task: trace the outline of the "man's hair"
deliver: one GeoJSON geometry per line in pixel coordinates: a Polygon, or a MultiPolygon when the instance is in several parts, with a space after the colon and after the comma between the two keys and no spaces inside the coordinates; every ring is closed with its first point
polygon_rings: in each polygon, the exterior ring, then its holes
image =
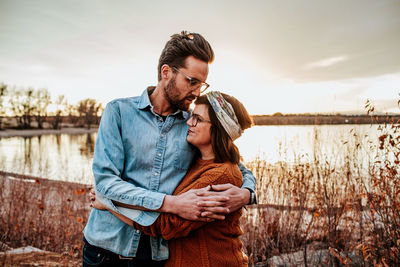
{"type": "Polygon", "coordinates": [[[208,41],[204,39],[204,37],[197,33],[190,33],[186,31],[182,31],[180,34],[176,34],[172,35],[170,40],[166,44],[163,50],[159,59],[158,70],[158,81],[162,80],[161,79],[161,67],[165,64],[169,65],[170,67],[174,67],[178,68],[185,67],[185,60],[188,56],[192,56],[207,63],[211,63],[214,59],[214,53],[208,41]]]}
{"type": "MultiPolygon", "coordinates": [[[[218,119],[211,105],[208,100],[206,95],[201,95],[196,99],[195,104],[204,104],[208,106],[208,111],[211,123],[211,142],[212,146],[215,156],[214,162],[218,163],[229,162],[236,164],[240,163],[240,154],[238,149],[218,119]]],[[[232,106],[241,128],[243,130],[250,128],[253,123],[252,119],[243,105],[240,101],[233,97],[222,93],[222,95],[232,106]]]]}

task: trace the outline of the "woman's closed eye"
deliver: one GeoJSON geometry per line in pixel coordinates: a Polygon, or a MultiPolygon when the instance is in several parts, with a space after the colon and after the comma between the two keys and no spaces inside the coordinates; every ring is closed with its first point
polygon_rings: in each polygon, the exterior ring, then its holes
{"type": "Polygon", "coordinates": [[[205,120],[200,117],[201,116],[197,114],[193,114],[193,119],[198,122],[204,122],[205,120]]]}

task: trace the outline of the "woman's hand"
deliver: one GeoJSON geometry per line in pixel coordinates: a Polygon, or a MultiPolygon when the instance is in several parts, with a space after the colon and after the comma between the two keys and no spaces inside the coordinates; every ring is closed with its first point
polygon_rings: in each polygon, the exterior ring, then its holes
{"type": "Polygon", "coordinates": [[[95,191],[92,187],[89,193],[90,207],[92,207],[101,210],[107,210],[107,207],[104,205],[99,201],[97,199],[95,195],[95,191]]]}

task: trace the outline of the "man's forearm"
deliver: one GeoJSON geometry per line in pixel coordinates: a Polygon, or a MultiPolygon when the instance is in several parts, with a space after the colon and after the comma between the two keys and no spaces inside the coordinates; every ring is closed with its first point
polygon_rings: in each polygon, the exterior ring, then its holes
{"type": "Polygon", "coordinates": [[[114,205],[132,209],[146,211],[154,211],[163,212],[174,213],[174,206],[176,206],[176,199],[175,197],[170,195],[166,195],[164,198],[162,206],[159,209],[155,210],[151,210],[141,206],[137,206],[119,202],[114,200],[111,201],[114,203],[114,205]]]}
{"type": "Polygon", "coordinates": [[[249,189],[247,188],[241,188],[242,202],[243,206],[242,207],[249,204],[251,200],[251,193],[249,189]]]}
{"type": "Polygon", "coordinates": [[[131,226],[133,226],[133,220],[130,219],[112,210],[108,209],[108,212],[109,210],[112,214],[125,223],[131,226]]]}
{"type": "Polygon", "coordinates": [[[149,209],[144,208],[146,207],[132,205],[123,203],[113,200],[112,199],[113,204],[117,206],[128,208],[132,209],[145,211],[149,211],[149,209]]]}
{"type": "Polygon", "coordinates": [[[246,206],[248,204],[253,204],[257,203],[256,190],[256,179],[251,171],[247,169],[244,165],[245,164],[240,163],[238,166],[243,176],[243,183],[241,187],[241,188],[245,189],[249,191],[248,200],[248,202],[246,202],[246,206]]]}

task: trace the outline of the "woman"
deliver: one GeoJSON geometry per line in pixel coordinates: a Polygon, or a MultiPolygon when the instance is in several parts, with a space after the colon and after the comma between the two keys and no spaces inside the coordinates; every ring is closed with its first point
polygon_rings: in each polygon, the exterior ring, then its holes
{"type": "MultiPolygon", "coordinates": [[[[199,155],[184,178],[175,190],[174,195],[181,194],[191,189],[201,188],[211,185],[230,183],[237,186],[242,186],[242,176],[237,166],[240,160],[240,155],[238,149],[233,142],[241,135],[244,130],[250,127],[252,123],[251,119],[243,105],[234,97],[214,91],[197,98],[192,116],[187,122],[189,127],[187,141],[198,149],[199,155]]],[[[123,216],[112,211],[114,215],[133,227],[142,231],[148,235],[154,236],[161,235],[164,239],[169,240],[170,256],[165,266],[248,266],[247,256],[242,252],[242,244],[239,237],[242,233],[239,220],[241,215],[241,209],[226,216],[225,220],[206,223],[185,220],[174,214],[162,213],[153,225],[146,227],[142,226],[123,216]]],[[[104,209],[107,208],[98,201],[94,201],[93,208],[104,209]]]]}

